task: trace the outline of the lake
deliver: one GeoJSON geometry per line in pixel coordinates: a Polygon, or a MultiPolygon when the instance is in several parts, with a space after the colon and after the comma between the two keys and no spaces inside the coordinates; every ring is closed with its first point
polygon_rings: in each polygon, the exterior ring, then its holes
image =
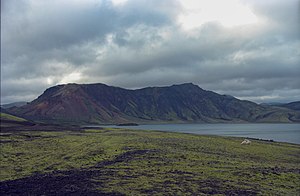
{"type": "Polygon", "coordinates": [[[204,135],[209,135],[230,136],[254,138],[268,140],[272,140],[276,141],[293,143],[300,144],[300,124],[268,124],[262,123],[264,124],[163,124],[131,126],[107,126],[109,127],[124,128],[129,129],[152,130],[156,130],[172,132],[190,133],[204,135]]]}

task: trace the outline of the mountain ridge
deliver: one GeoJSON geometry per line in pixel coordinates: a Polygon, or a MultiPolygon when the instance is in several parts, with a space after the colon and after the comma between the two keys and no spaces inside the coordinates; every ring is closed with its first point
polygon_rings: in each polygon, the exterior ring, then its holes
{"type": "Polygon", "coordinates": [[[299,112],[286,108],[274,108],[266,106],[262,106],[252,102],[235,98],[227,95],[221,95],[212,91],[205,90],[192,83],[186,83],[160,87],[147,87],[139,89],[126,89],[118,87],[110,86],[101,83],[89,84],[80,84],[70,83],[51,87],[47,89],[36,99],[24,106],[9,109],[9,112],[32,120],[72,122],[78,122],[88,124],[94,124],[125,123],[129,122],[142,123],[164,122],[173,123],[181,122],[202,123],[235,122],[299,122],[300,117],[299,112]]]}
{"type": "Polygon", "coordinates": [[[23,106],[27,104],[27,102],[12,102],[14,103],[10,103],[1,105],[1,108],[7,109],[8,108],[15,107],[19,107],[23,106]]]}

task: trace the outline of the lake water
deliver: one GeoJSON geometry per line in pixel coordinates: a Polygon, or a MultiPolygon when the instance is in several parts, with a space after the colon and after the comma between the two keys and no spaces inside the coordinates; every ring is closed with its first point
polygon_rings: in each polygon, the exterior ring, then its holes
{"type": "Polygon", "coordinates": [[[129,129],[152,130],[156,130],[172,132],[190,133],[204,135],[209,135],[230,136],[254,138],[261,139],[278,141],[283,142],[295,143],[300,144],[300,124],[160,124],[158,125],[150,125],[128,126],[110,126],[108,127],[124,128],[129,129]]]}

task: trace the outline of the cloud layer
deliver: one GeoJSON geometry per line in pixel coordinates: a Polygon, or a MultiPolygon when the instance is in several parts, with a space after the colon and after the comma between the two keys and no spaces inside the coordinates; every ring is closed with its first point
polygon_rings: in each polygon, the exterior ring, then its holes
{"type": "Polygon", "coordinates": [[[75,82],[80,83],[104,83],[129,88],[169,85],[174,83],[193,82],[203,88],[258,102],[272,102],[277,101],[288,102],[300,99],[300,28],[299,1],[295,0],[280,1],[276,0],[268,0],[264,1],[254,0],[247,1],[229,0],[221,5],[216,2],[208,4],[201,0],[197,1],[183,0],[113,0],[68,0],[64,1],[56,0],[47,1],[29,0],[2,0],[1,8],[1,103],[7,103],[17,101],[31,101],[49,87],[61,83],[75,82]]]}

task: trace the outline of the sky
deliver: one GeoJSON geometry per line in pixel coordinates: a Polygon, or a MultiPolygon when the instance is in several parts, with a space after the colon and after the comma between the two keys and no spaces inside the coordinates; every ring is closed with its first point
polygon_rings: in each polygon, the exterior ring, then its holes
{"type": "Polygon", "coordinates": [[[39,96],[46,89],[57,84],[74,83],[99,83],[133,89],[151,86],[163,86],[191,82],[205,89],[260,103],[265,102],[288,102],[300,100],[300,0],[154,0],[1,0],[1,104],[22,101],[31,101],[39,96]]]}

